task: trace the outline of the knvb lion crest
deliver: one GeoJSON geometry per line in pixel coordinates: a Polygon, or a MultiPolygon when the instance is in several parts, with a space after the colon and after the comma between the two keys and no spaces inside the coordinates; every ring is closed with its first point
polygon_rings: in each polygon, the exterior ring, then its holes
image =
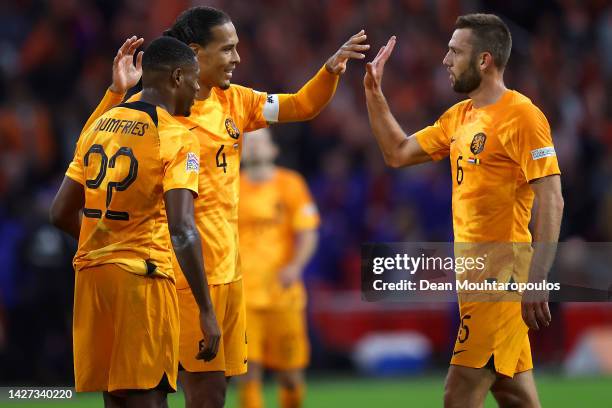
{"type": "Polygon", "coordinates": [[[473,138],[470,147],[470,151],[475,155],[477,155],[483,151],[485,146],[486,138],[487,138],[485,134],[481,132],[482,133],[477,133],[473,138]]]}
{"type": "Polygon", "coordinates": [[[240,136],[240,132],[236,125],[232,119],[233,118],[227,118],[225,121],[225,127],[228,134],[228,135],[234,139],[238,139],[240,136]]]}

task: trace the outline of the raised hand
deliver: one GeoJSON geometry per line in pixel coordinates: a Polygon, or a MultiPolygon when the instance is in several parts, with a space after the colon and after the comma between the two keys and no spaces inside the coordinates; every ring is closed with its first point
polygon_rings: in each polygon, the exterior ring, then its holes
{"type": "Polygon", "coordinates": [[[136,85],[142,76],[142,62],[143,52],[139,51],[134,64],[134,55],[136,51],[143,43],[145,39],[132,36],[125,41],[118,51],[113,61],[112,76],[112,83],[110,90],[116,93],[125,93],[129,89],[136,85]]]}
{"type": "Polygon", "coordinates": [[[346,70],[346,66],[349,59],[364,59],[366,55],[361,52],[367,51],[371,46],[368,44],[363,44],[367,37],[363,28],[361,31],[354,35],[345,43],[340,48],[337,52],[328,59],[325,65],[328,72],[335,74],[343,74],[346,70]]]}
{"type": "Polygon", "coordinates": [[[389,58],[396,44],[396,37],[392,36],[388,41],[386,45],[381,48],[373,61],[366,64],[366,73],[364,79],[364,86],[366,90],[373,91],[381,88],[381,86],[384,69],[385,64],[389,58]]]}

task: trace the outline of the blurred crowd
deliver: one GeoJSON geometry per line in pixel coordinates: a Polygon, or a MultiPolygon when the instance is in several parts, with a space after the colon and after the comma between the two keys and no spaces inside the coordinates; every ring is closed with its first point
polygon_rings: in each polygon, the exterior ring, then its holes
{"type": "MultiPolygon", "coordinates": [[[[394,112],[407,134],[430,124],[462,96],[453,93],[442,60],[457,15],[478,11],[496,12],[508,23],[513,35],[513,51],[506,73],[506,85],[527,95],[540,107],[550,121],[562,171],[566,206],[562,238],[579,237],[587,241],[612,241],[612,7],[607,0],[510,1],[446,0],[271,0],[194,2],[154,0],[25,0],[0,3],[0,365],[0,383],[34,381],[45,384],[71,381],[70,337],[73,276],[70,262],[76,243],[47,224],[47,210],[71,156],[82,126],[110,84],[112,57],[126,37],[136,34],[150,41],[171,25],[178,12],[195,4],[219,7],[230,15],[239,33],[241,63],[234,75],[234,82],[267,92],[296,92],[349,37],[364,27],[371,45],[370,60],[392,34],[399,40],[386,70],[383,88],[394,112]]],[[[360,244],[366,242],[421,241],[449,241],[452,237],[450,206],[451,181],[448,163],[428,164],[402,171],[387,170],[369,129],[362,84],[364,64],[352,60],[340,83],[336,96],[322,114],[312,122],[277,126],[273,131],[283,151],[279,163],[299,170],[306,176],[322,214],[321,245],[306,275],[311,285],[333,289],[359,289],[360,244]]]]}

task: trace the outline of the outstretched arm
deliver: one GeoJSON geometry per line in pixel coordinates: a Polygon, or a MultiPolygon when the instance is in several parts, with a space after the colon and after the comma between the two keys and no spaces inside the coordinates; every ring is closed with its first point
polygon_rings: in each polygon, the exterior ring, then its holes
{"type": "Polygon", "coordinates": [[[94,123],[100,116],[113,107],[119,104],[123,99],[127,90],[136,85],[142,75],[142,62],[143,52],[139,51],[134,64],[134,55],[136,51],[143,43],[145,39],[132,36],[125,41],[118,51],[113,61],[112,72],[112,83],[99,104],[89,118],[83,128],[86,129],[94,123]]]}
{"type": "Polygon", "coordinates": [[[423,150],[414,135],[408,137],[401,128],[391,112],[381,87],[384,66],[391,54],[396,42],[395,35],[389,39],[387,44],[381,48],[373,61],[366,64],[366,73],[364,79],[364,84],[369,121],[374,135],[381,150],[386,164],[391,167],[396,168],[408,166],[430,161],[431,157],[423,150]]]}
{"type": "Polygon", "coordinates": [[[326,62],[313,78],[306,83],[296,94],[277,94],[279,107],[278,116],[278,122],[289,122],[309,120],[317,116],[333,97],[339,80],[339,75],[345,73],[348,59],[365,59],[363,52],[369,50],[369,44],[363,44],[367,37],[364,30],[361,30],[340,47],[326,62]]]}

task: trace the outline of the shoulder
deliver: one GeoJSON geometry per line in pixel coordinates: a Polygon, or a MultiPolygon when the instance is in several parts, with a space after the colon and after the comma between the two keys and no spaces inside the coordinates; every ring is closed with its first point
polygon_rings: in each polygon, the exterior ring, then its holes
{"type": "Polygon", "coordinates": [[[179,120],[171,115],[164,109],[158,106],[156,109],[158,117],[158,127],[160,132],[175,131],[182,131],[187,129],[179,120]]]}
{"type": "Polygon", "coordinates": [[[282,182],[287,182],[295,184],[298,183],[305,183],[304,177],[296,171],[285,167],[277,166],[276,170],[278,175],[278,179],[282,182]]]}
{"type": "Polygon", "coordinates": [[[254,98],[252,97],[266,94],[263,92],[257,91],[251,88],[244,86],[236,84],[231,84],[229,88],[223,90],[219,88],[213,88],[213,90],[220,99],[237,99],[254,98]]]}
{"type": "Polygon", "coordinates": [[[285,191],[289,194],[307,191],[308,193],[309,189],[306,180],[303,175],[296,171],[283,167],[277,167],[277,184],[285,191]]]}
{"type": "Polygon", "coordinates": [[[448,117],[452,117],[462,113],[469,109],[471,106],[471,100],[469,99],[465,99],[455,104],[448,109],[442,114],[441,118],[448,117]]]}
{"type": "Polygon", "coordinates": [[[197,137],[182,123],[176,118],[172,116],[166,111],[159,107],[157,107],[158,117],[158,132],[163,142],[170,141],[180,141],[183,143],[198,143],[197,137]]]}
{"type": "Polygon", "coordinates": [[[117,117],[122,116],[126,118],[133,119],[142,120],[151,124],[156,127],[158,126],[158,120],[160,108],[158,106],[139,100],[132,101],[127,101],[116,106],[107,112],[111,115],[117,115],[117,117]]]}
{"type": "Polygon", "coordinates": [[[509,102],[509,109],[507,109],[508,114],[524,123],[535,122],[535,123],[542,122],[548,123],[546,117],[542,111],[526,96],[516,91],[512,91],[512,97],[509,102]]]}
{"type": "Polygon", "coordinates": [[[456,123],[460,122],[460,118],[464,117],[467,111],[471,108],[472,104],[470,99],[466,99],[459,102],[455,104],[448,109],[439,117],[438,122],[439,125],[444,128],[452,128],[456,123]]]}

